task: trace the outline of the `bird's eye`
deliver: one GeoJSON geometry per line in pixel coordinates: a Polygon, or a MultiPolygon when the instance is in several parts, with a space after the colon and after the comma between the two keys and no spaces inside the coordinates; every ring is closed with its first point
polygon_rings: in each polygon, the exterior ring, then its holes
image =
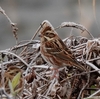
{"type": "Polygon", "coordinates": [[[47,35],[50,33],[46,32],[46,36],[47,35]]]}
{"type": "Polygon", "coordinates": [[[53,33],[46,32],[45,35],[46,36],[50,38],[56,37],[55,36],[55,34],[53,33]]]}

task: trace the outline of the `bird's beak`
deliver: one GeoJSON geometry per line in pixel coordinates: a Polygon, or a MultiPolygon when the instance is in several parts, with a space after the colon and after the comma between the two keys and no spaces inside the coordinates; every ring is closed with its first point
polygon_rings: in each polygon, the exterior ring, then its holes
{"type": "Polygon", "coordinates": [[[39,33],[38,37],[42,37],[41,33],[40,35],[39,33]]]}

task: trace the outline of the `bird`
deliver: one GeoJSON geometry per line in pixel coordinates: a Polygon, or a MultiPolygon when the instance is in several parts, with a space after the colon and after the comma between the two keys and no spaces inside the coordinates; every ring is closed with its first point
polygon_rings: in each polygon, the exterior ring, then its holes
{"type": "Polygon", "coordinates": [[[43,25],[41,29],[39,35],[41,44],[40,42],[40,49],[41,55],[46,62],[54,68],[55,72],[54,74],[56,73],[58,69],[63,67],[66,66],[73,67],[73,66],[77,68],[78,70],[82,71],[86,71],[86,67],[80,64],[81,63],[77,61],[77,60],[71,51],[67,46],[61,39],[57,33],[54,29],[52,25],[51,25],[49,21],[45,20],[47,21],[43,21],[42,25],[43,23],[43,25]]]}

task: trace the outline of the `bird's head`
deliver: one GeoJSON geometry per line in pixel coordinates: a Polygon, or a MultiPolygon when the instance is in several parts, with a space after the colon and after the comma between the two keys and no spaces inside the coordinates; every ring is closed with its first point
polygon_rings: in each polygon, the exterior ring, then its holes
{"type": "Polygon", "coordinates": [[[39,35],[41,39],[41,41],[45,41],[43,42],[48,41],[50,41],[54,39],[56,39],[54,38],[58,35],[56,34],[52,31],[47,31],[44,33],[39,35]]]}
{"type": "Polygon", "coordinates": [[[58,36],[58,34],[49,26],[45,27],[42,31],[41,30],[39,36],[41,39],[41,43],[43,43],[49,41],[50,41],[57,38],[58,36]]]}

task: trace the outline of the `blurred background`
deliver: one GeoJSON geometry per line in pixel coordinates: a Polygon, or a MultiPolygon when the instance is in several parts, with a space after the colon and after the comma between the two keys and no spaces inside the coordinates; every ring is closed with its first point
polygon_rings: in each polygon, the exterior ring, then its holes
{"type": "MultiPolygon", "coordinates": [[[[19,41],[23,40],[27,40],[31,39],[31,38],[43,20],[47,20],[55,27],[59,26],[62,22],[72,22],[79,23],[83,25],[92,33],[94,37],[99,37],[100,35],[100,15],[99,11],[100,7],[100,0],[94,0],[96,5],[94,8],[93,4],[93,0],[80,0],[80,4],[79,6],[78,0],[0,0],[0,6],[4,9],[6,13],[14,23],[17,23],[18,31],[18,37],[19,41]],[[96,15],[96,19],[95,21],[95,17],[96,15]],[[92,10],[96,9],[95,10],[95,11],[92,10]]],[[[16,43],[15,39],[13,36],[12,30],[10,25],[8,21],[5,17],[5,16],[0,13],[0,50],[9,48],[15,45],[16,43]]],[[[69,35],[71,31],[71,28],[64,28],[62,29],[58,29],[57,32],[58,32],[60,37],[63,39],[69,35]]],[[[75,29],[72,31],[73,35],[77,35],[88,36],[88,34],[86,33],[80,34],[81,31],[75,29]]],[[[35,38],[38,39],[40,38],[35,38]]]]}

